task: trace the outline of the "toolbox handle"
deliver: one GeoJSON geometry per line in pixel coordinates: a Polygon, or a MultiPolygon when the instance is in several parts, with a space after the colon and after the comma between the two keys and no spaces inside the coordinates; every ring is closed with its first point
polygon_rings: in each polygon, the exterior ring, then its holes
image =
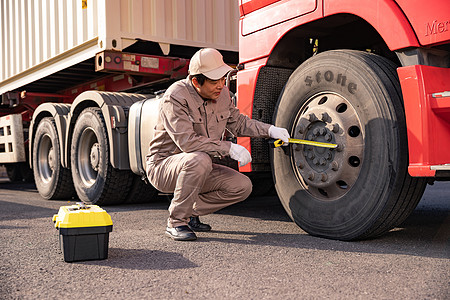
{"type": "Polygon", "coordinates": [[[76,202],[76,203],[79,207],[79,209],[89,209],[88,205],[87,207],[86,204],[83,202],[76,202]]]}

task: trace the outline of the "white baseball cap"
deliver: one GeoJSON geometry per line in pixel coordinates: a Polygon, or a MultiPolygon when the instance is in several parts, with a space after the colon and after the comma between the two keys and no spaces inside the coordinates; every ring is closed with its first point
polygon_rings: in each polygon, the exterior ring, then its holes
{"type": "Polygon", "coordinates": [[[190,61],[189,70],[189,75],[195,75],[202,74],[208,78],[212,80],[217,80],[223,77],[228,72],[233,69],[223,62],[223,58],[219,51],[215,49],[211,48],[203,48],[196,52],[193,56],[190,61]]]}

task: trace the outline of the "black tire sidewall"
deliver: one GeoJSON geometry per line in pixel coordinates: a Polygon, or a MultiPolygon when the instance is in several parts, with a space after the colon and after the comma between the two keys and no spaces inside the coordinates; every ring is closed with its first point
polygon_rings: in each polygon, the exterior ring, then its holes
{"type": "Polygon", "coordinates": [[[11,164],[7,164],[5,165],[8,178],[11,182],[14,182],[21,181],[23,178],[20,171],[20,167],[18,163],[13,163],[11,164]]]}
{"type": "Polygon", "coordinates": [[[46,199],[51,199],[57,190],[57,186],[59,177],[61,170],[61,158],[60,147],[56,128],[54,123],[51,118],[45,118],[40,121],[38,126],[36,132],[33,145],[33,172],[36,186],[41,196],[46,199]],[[54,158],[56,162],[50,181],[47,183],[42,180],[38,161],[39,157],[40,148],[42,140],[47,134],[51,141],[53,149],[55,156],[54,158]]]}
{"type": "Polygon", "coordinates": [[[317,199],[306,191],[296,178],[291,161],[290,156],[285,154],[283,149],[275,149],[271,151],[273,173],[277,191],[284,207],[293,220],[309,233],[317,235],[324,235],[328,237],[351,238],[359,235],[367,229],[373,222],[376,215],[380,213],[389,196],[389,190],[395,182],[392,173],[398,168],[396,164],[398,153],[398,133],[395,129],[396,116],[391,113],[392,109],[385,99],[386,91],[379,85],[380,79],[361,59],[357,59],[352,55],[345,55],[338,53],[328,52],[313,57],[303,64],[292,74],[285,87],[276,108],[275,115],[275,125],[286,128],[291,131],[297,112],[306,100],[320,92],[332,92],[340,95],[352,103],[360,119],[365,138],[364,156],[359,177],[352,188],[342,197],[333,201],[325,201],[317,199]],[[328,81],[323,79],[319,82],[314,82],[317,72],[332,72],[335,79],[338,74],[345,74],[349,82],[358,85],[353,94],[348,84],[344,86],[333,81],[328,81]],[[308,87],[309,79],[314,79],[312,84],[308,87]]]}
{"type": "Polygon", "coordinates": [[[73,180],[77,195],[83,202],[96,204],[102,196],[108,172],[109,157],[107,149],[108,145],[107,134],[103,126],[103,121],[94,108],[86,108],[80,115],[76,122],[73,133],[71,147],[71,167],[73,180]],[[83,131],[88,128],[92,129],[97,137],[97,141],[99,144],[99,165],[95,182],[92,186],[85,185],[81,177],[78,165],[78,156],[80,139],[83,131]]]}

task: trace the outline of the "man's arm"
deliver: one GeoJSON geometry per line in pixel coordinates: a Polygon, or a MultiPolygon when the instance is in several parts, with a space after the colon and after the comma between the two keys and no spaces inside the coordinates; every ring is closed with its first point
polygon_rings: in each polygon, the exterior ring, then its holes
{"type": "Polygon", "coordinates": [[[269,129],[271,125],[261,122],[257,120],[251,119],[247,116],[240,113],[239,109],[235,107],[231,102],[230,104],[230,111],[231,115],[228,121],[227,127],[233,134],[237,136],[254,137],[265,138],[269,138],[269,129]]]}
{"type": "Polygon", "coordinates": [[[249,117],[242,114],[239,111],[232,103],[230,109],[231,115],[228,122],[227,127],[231,132],[237,136],[255,137],[264,138],[268,138],[281,139],[284,143],[284,145],[287,145],[290,137],[288,131],[284,128],[280,128],[273,125],[261,122],[257,120],[251,119],[249,117]]]}

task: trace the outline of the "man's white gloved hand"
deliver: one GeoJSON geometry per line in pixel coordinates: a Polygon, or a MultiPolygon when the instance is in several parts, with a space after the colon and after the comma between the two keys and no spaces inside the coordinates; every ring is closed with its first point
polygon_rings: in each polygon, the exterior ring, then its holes
{"type": "Polygon", "coordinates": [[[288,132],[285,128],[275,127],[273,124],[269,129],[269,131],[268,132],[270,137],[277,140],[279,139],[283,141],[283,145],[281,146],[285,146],[288,145],[290,136],[288,132]]]}
{"type": "Polygon", "coordinates": [[[246,165],[247,164],[252,161],[252,159],[250,154],[248,150],[244,147],[238,144],[231,143],[229,154],[231,158],[239,162],[239,166],[241,167],[246,165]]]}

